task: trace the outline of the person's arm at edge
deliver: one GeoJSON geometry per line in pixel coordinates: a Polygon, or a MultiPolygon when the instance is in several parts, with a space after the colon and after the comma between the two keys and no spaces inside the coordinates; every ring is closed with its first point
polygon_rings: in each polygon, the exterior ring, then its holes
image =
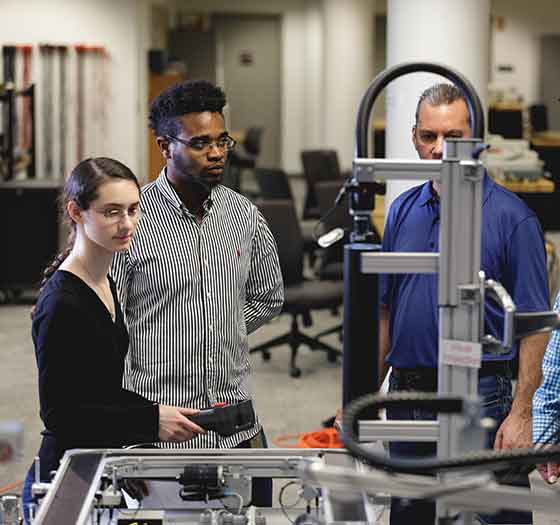
{"type": "MultiPolygon", "coordinates": [[[[532,404],[533,428],[533,445],[538,448],[558,443],[560,435],[560,330],[554,330],[544,355],[542,366],[542,383],[535,393],[532,404]]],[[[560,475],[559,463],[550,462],[537,465],[537,469],[543,480],[548,483],[555,483],[560,475]]],[[[556,300],[555,311],[560,312],[560,293],[556,300]]]]}
{"type": "MultiPolygon", "coordinates": [[[[538,219],[533,215],[521,221],[516,227],[509,238],[506,251],[507,255],[506,263],[510,274],[510,285],[506,286],[510,292],[519,311],[549,310],[549,299],[544,240],[538,219]]],[[[522,339],[519,346],[519,371],[517,384],[511,410],[497,431],[494,449],[526,448],[532,446],[532,399],[542,380],[541,370],[542,362],[549,336],[547,333],[528,336],[522,339]]]]}
{"type": "Polygon", "coordinates": [[[527,448],[531,446],[532,414],[532,397],[542,381],[541,364],[549,334],[536,334],[526,337],[521,341],[519,353],[519,374],[515,394],[510,412],[498,430],[494,445],[495,449],[527,448]]]}
{"type": "Polygon", "coordinates": [[[263,215],[255,208],[256,216],[256,225],[251,254],[250,267],[246,287],[246,301],[244,307],[244,315],[248,334],[253,332],[265,323],[279,314],[283,305],[284,297],[283,283],[276,243],[263,215]]]}

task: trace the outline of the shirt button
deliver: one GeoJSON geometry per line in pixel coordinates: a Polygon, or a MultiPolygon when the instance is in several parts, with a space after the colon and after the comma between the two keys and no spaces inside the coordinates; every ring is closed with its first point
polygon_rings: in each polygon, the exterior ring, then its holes
{"type": "Polygon", "coordinates": [[[207,267],[208,265],[208,260],[206,257],[204,260],[204,263],[207,267]]]}
{"type": "Polygon", "coordinates": [[[210,324],[209,327],[209,331],[212,331],[213,329],[213,325],[210,324]]]}
{"type": "Polygon", "coordinates": [[[211,296],[211,292],[207,292],[207,297],[210,298],[211,296]]]}
{"type": "Polygon", "coordinates": [[[213,358],[209,358],[209,361],[212,365],[213,361],[213,358]]]}

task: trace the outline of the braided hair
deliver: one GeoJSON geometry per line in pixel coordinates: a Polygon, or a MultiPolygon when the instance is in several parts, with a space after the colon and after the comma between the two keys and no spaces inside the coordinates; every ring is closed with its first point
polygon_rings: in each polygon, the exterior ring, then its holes
{"type": "Polygon", "coordinates": [[[140,190],[137,179],[129,168],[117,160],[104,157],[84,159],[73,169],[66,181],[59,199],[59,206],[64,221],[70,228],[70,232],[65,249],[55,257],[53,261],[45,268],[40,286],[40,293],[49,279],[57,270],[73,249],[76,233],[76,225],[69,215],[66,207],[70,201],[74,201],[82,210],[87,210],[93,201],[97,200],[100,186],[111,179],[120,179],[133,181],[140,190]]]}

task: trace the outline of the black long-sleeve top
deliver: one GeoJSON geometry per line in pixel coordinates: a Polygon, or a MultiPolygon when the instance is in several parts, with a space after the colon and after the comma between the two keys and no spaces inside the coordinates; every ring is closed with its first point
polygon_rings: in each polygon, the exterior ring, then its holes
{"type": "Polygon", "coordinates": [[[64,451],[71,448],[94,448],[117,447],[135,443],[153,442],[158,440],[159,413],[158,406],[141,396],[122,388],[124,360],[128,347],[128,335],[119,304],[114,283],[110,280],[111,289],[115,302],[116,318],[114,323],[107,309],[96,293],[77,276],[64,270],[58,270],[49,280],[39,298],[33,317],[32,330],[39,375],[40,414],[46,430],[40,455],[49,463],[48,468],[55,468],[64,451]]]}

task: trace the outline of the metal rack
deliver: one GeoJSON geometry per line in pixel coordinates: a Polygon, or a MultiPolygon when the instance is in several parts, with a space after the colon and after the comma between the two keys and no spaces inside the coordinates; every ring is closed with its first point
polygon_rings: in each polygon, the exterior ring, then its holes
{"type": "Polygon", "coordinates": [[[0,178],[6,180],[10,180],[14,178],[18,164],[15,153],[15,135],[16,131],[15,127],[16,115],[17,97],[21,97],[28,100],[31,135],[31,143],[27,151],[19,152],[20,158],[20,163],[26,163],[27,178],[35,178],[36,174],[35,119],[35,87],[33,84],[22,90],[16,90],[11,84],[7,84],[0,88],[0,106],[3,106],[3,134],[1,135],[0,150],[0,178]]]}

